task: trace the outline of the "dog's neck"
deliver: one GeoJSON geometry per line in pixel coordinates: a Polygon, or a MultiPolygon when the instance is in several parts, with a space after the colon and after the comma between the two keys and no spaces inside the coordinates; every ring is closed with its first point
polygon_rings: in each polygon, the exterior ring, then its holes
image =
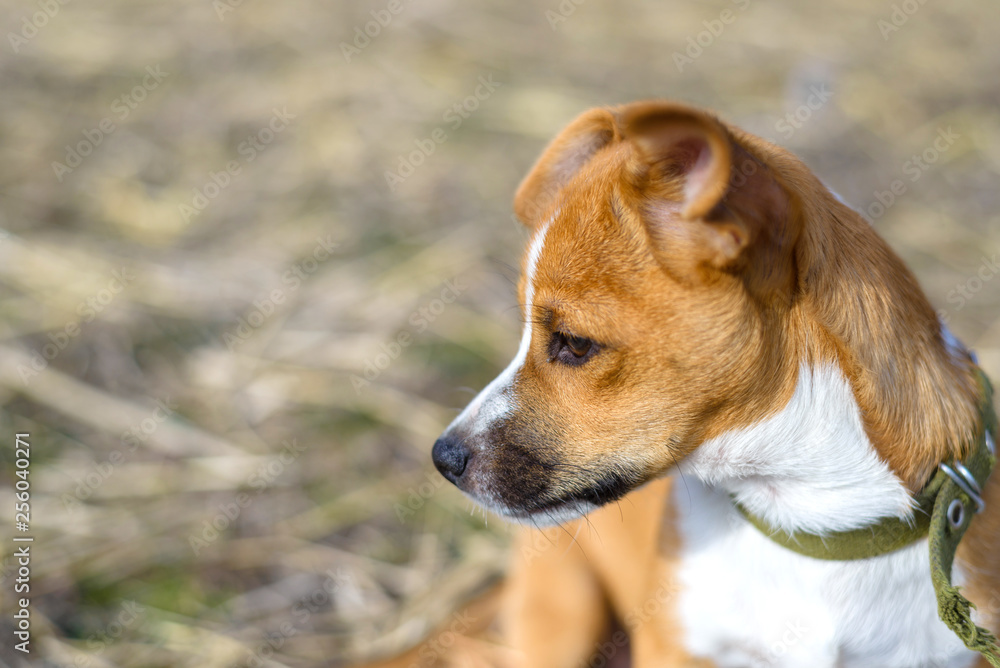
{"type": "Polygon", "coordinates": [[[972,362],[956,341],[943,334],[940,322],[910,273],[864,219],[831,197],[802,208],[806,225],[796,250],[800,292],[790,324],[795,333],[789,339],[799,365],[794,392],[785,407],[758,423],[715,436],[701,445],[680,468],[733,495],[751,512],[778,528],[823,533],[867,526],[886,516],[909,517],[912,494],[923,486],[939,462],[964,454],[978,427],[978,387],[972,362]]]}

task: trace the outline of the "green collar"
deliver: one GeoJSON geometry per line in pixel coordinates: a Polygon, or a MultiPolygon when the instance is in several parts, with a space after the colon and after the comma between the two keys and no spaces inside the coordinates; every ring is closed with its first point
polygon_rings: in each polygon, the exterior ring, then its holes
{"type": "Polygon", "coordinates": [[[853,560],[875,557],[897,550],[925,537],[929,538],[931,576],[937,597],[940,617],[971,649],[982,653],[992,666],[1000,668],[1000,651],[992,634],[971,622],[969,609],[971,605],[950,582],[951,567],[959,543],[975,514],[984,509],[981,492],[996,463],[995,441],[997,432],[997,417],[993,408],[991,384],[983,372],[977,369],[982,390],[980,412],[982,425],[976,444],[964,462],[941,463],[936,474],[914,499],[916,505],[914,521],[908,522],[898,518],[886,518],[874,525],[854,530],[821,535],[775,529],[734,500],[734,505],[752,525],[774,541],[786,548],[809,557],[828,560],[853,560]]]}

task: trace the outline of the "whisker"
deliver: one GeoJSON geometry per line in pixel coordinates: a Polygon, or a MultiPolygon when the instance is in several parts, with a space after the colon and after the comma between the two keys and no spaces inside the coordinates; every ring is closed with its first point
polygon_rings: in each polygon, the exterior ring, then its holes
{"type": "Polygon", "coordinates": [[[509,283],[516,286],[516,277],[519,273],[519,269],[510,263],[497,259],[492,259],[492,263],[499,266],[490,273],[493,273],[500,276],[509,283]]]}
{"type": "MultiPolygon", "coordinates": [[[[595,527],[586,514],[582,518],[586,523],[588,527],[588,535],[594,536],[595,535],[603,547],[603,541],[595,527]]],[[[588,563],[591,563],[588,554],[581,544],[580,546],[581,552],[588,563]]]]}
{"type": "Polygon", "coordinates": [[[672,460],[685,487],[686,492],[688,499],[689,505],[691,502],[691,493],[684,474],[679,461],[676,458],[676,457],[672,451],[670,451],[670,455],[672,460]]]}
{"type": "Polygon", "coordinates": [[[577,538],[583,526],[583,523],[578,523],[578,527],[577,530],[573,536],[569,545],[560,556],[560,560],[564,558],[568,553],[574,544],[578,545],[583,552],[582,544],[581,546],[577,541],[577,538]]]}

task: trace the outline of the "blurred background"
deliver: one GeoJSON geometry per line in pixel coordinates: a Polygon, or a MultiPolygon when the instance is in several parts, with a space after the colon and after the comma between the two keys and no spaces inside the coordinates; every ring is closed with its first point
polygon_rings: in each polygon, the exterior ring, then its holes
{"type": "MultiPolygon", "coordinates": [[[[519,317],[513,288],[525,233],[511,217],[512,192],[546,142],[578,113],[592,106],[663,96],[715,108],[725,119],[794,150],[845,200],[862,210],[916,272],[933,303],[994,378],[1000,378],[1000,52],[998,4],[979,0],[916,2],[715,0],[708,2],[373,0],[329,3],[202,0],[194,2],[11,0],[0,11],[0,388],[1,666],[347,666],[401,652],[440,628],[472,632],[483,616],[455,614],[501,579],[512,529],[474,508],[435,473],[428,457],[433,440],[462,406],[507,363],[518,345],[519,317]],[[30,656],[14,650],[18,565],[9,555],[30,535],[30,656]],[[14,524],[15,434],[30,444],[30,524],[24,532],[14,524]]],[[[438,657],[431,651],[412,664],[430,667],[438,657]]],[[[479,649],[494,650],[488,631],[479,649]]]]}

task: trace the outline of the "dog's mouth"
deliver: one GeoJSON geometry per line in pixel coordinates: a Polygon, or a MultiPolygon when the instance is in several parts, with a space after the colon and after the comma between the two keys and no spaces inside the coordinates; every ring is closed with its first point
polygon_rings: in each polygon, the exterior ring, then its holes
{"type": "Polygon", "coordinates": [[[531,431],[510,422],[501,422],[485,434],[465,435],[459,430],[450,428],[435,443],[431,451],[434,464],[445,477],[476,503],[488,510],[512,521],[539,526],[560,524],[583,516],[602,506],[616,501],[650,479],[652,472],[626,458],[612,454],[589,460],[567,457],[561,448],[540,437],[537,430],[531,431]]]}
{"type": "Polygon", "coordinates": [[[613,471],[603,475],[596,481],[582,488],[553,496],[544,495],[540,498],[516,504],[506,503],[502,496],[495,493],[488,494],[491,500],[475,499],[478,503],[510,520],[535,526],[555,526],[582,517],[604,505],[615,502],[646,481],[637,472],[613,471]]]}

